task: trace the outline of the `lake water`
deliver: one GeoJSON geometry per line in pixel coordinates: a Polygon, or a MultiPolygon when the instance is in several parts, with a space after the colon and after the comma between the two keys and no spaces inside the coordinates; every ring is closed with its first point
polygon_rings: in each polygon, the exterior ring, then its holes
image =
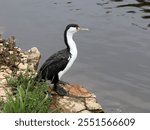
{"type": "Polygon", "coordinates": [[[0,32],[6,37],[12,35],[16,36],[18,46],[25,50],[35,46],[41,51],[42,57],[40,65],[53,53],[65,47],[63,40],[63,32],[67,24],[72,23],[76,23],[83,27],[87,27],[91,30],[87,32],[80,32],[74,35],[74,39],[77,45],[79,54],[76,61],[70,71],[63,76],[63,80],[65,81],[78,83],[84,85],[88,89],[96,94],[98,100],[106,112],[150,112],[150,0],[0,0],[0,32]]]}

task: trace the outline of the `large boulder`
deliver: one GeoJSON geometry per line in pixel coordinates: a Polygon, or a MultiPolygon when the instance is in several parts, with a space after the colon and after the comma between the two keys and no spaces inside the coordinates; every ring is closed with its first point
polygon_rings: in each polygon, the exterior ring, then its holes
{"type": "Polygon", "coordinates": [[[67,84],[65,85],[60,85],[70,94],[67,96],[60,96],[52,91],[51,90],[52,95],[51,97],[53,100],[53,104],[51,104],[50,109],[58,109],[59,112],[72,113],[92,113],[92,112],[96,113],[100,113],[104,112],[101,106],[97,101],[96,99],[96,95],[95,94],[90,92],[84,87],[78,84],[67,84]]]}

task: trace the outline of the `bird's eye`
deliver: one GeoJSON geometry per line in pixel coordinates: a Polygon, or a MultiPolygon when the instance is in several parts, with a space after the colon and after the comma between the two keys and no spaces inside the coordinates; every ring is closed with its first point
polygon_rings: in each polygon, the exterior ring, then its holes
{"type": "Polygon", "coordinates": [[[76,27],[76,30],[79,30],[79,27],[76,27]]]}

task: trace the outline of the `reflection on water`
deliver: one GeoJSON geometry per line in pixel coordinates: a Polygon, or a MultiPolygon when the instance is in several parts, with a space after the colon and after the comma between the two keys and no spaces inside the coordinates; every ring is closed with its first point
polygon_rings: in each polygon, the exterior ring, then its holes
{"type": "MultiPolygon", "coordinates": [[[[124,0],[111,0],[105,1],[101,0],[103,1],[96,3],[97,5],[102,6],[106,6],[105,9],[109,10],[107,9],[122,8],[128,8],[126,11],[126,13],[130,13],[134,15],[134,14],[139,12],[140,10],[141,12],[141,18],[146,19],[150,19],[150,0],[130,0],[132,1],[124,0]],[[115,5],[116,3],[115,7],[113,4],[109,4],[112,2],[116,2],[115,5]],[[131,7],[134,7],[139,8],[138,10],[134,8],[131,7]],[[114,6],[111,6],[112,5],[114,6]],[[130,7],[132,8],[129,8],[130,7]]],[[[150,27],[150,24],[148,24],[147,27],[150,27]]],[[[107,11],[107,13],[109,13],[112,11],[107,11]]],[[[143,29],[147,30],[146,29],[146,28],[143,27],[143,29]]],[[[138,24],[134,24],[132,25],[136,25],[138,24]]]]}
{"type": "MultiPolygon", "coordinates": [[[[133,7],[140,7],[138,8],[146,7],[150,5],[150,1],[142,0],[136,0],[136,3],[126,4],[117,6],[120,7],[126,7],[130,6],[133,7]],[[137,4],[137,2],[138,2],[138,3],[137,4]]],[[[143,10],[141,10],[147,13],[148,11],[149,13],[149,9],[145,9],[145,11],[143,10]]]]}
{"type": "MultiPolygon", "coordinates": [[[[141,16],[143,19],[150,19],[150,13],[149,15],[150,11],[150,1],[148,0],[137,0],[138,3],[127,4],[121,5],[116,6],[119,7],[136,7],[141,9],[139,10],[145,13],[141,16]]],[[[130,13],[131,13],[131,12],[130,11],[130,13]]],[[[135,13],[135,12],[134,11],[134,13],[135,13]]]]}
{"type": "Polygon", "coordinates": [[[40,66],[48,56],[61,49],[65,46],[63,40],[63,30],[68,23],[77,23],[83,27],[87,27],[91,30],[88,32],[81,32],[76,34],[74,38],[77,44],[79,54],[75,63],[69,72],[63,76],[64,80],[65,80],[82,84],[97,95],[97,98],[101,103],[106,112],[150,112],[150,34],[150,0],[86,0],[86,6],[85,1],[77,0],[12,0],[14,1],[6,0],[0,0],[0,33],[4,31],[4,35],[15,35],[18,39],[17,45],[25,50],[34,46],[38,47],[42,54],[40,66]]]}

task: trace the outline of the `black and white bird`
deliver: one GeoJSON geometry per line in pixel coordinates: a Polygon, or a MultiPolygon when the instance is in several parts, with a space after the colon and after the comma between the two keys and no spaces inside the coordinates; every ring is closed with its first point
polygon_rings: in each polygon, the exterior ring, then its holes
{"type": "Polygon", "coordinates": [[[64,33],[64,41],[67,47],[68,48],[59,51],[48,58],[44,63],[39,70],[37,75],[35,79],[38,81],[46,80],[50,80],[52,84],[54,84],[53,90],[59,94],[59,95],[63,96],[67,95],[67,93],[63,88],[59,86],[59,83],[61,78],[70,68],[76,59],[78,54],[77,47],[74,40],[73,39],[73,35],[80,30],[89,30],[86,28],[81,28],[76,24],[71,24],[67,25],[65,30],[64,33]]]}

